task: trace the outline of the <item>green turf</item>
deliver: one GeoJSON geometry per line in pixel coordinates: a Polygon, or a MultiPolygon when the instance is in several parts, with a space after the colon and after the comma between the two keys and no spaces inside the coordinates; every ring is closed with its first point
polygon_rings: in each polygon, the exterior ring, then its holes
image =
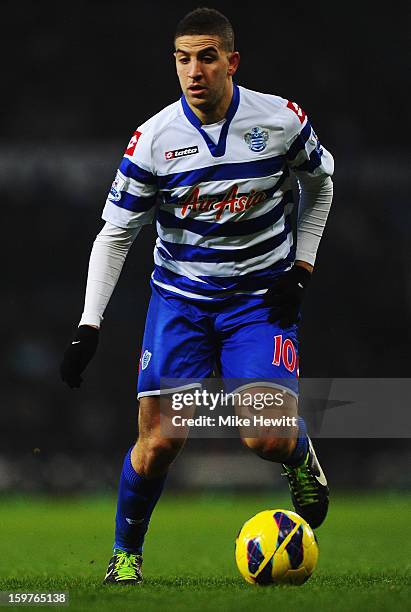
{"type": "Polygon", "coordinates": [[[302,587],[256,587],[245,583],[237,572],[233,552],[235,536],[244,521],[258,511],[272,507],[290,507],[289,498],[282,496],[241,496],[216,493],[204,495],[174,497],[167,493],[156,510],[145,548],[144,565],[145,584],[134,587],[110,587],[100,585],[111,551],[115,499],[98,497],[60,500],[25,498],[1,498],[0,509],[0,590],[70,591],[70,610],[98,611],[137,610],[143,612],[163,611],[218,611],[277,612],[282,610],[321,611],[401,611],[410,609],[410,494],[355,495],[334,496],[328,520],[317,532],[320,544],[320,560],[313,577],[302,587]]]}

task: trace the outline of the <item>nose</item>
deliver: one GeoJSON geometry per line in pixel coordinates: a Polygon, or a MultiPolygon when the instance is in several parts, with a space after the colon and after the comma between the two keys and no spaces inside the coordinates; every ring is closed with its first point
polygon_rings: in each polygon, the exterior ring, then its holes
{"type": "Polygon", "coordinates": [[[198,80],[202,75],[201,70],[201,66],[199,61],[195,59],[194,59],[189,63],[189,68],[187,74],[188,77],[194,80],[198,80]]]}

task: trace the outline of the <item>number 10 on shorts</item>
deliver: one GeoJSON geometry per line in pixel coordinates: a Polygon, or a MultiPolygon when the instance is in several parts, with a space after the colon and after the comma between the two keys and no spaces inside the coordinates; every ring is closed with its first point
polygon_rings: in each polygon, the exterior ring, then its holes
{"type": "Polygon", "coordinates": [[[297,365],[297,355],[296,350],[292,341],[289,337],[284,340],[282,334],[274,336],[274,352],[272,364],[276,366],[281,366],[281,360],[286,369],[290,372],[294,372],[297,365]]]}

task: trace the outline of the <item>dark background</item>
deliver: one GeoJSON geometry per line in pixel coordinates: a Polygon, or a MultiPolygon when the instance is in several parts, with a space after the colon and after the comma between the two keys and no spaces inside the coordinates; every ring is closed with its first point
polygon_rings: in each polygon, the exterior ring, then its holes
{"type": "MultiPolygon", "coordinates": [[[[0,490],[70,490],[114,487],[123,453],[136,436],[136,369],[148,301],[154,230],[146,227],[133,246],[105,318],[98,354],[88,369],[82,390],[71,391],[59,381],[58,366],[64,349],[81,316],[89,255],[93,239],[102,226],[101,211],[123,151],[135,127],[180,96],[172,57],[174,29],[179,19],[198,4],[190,2],[62,2],[2,2],[3,84],[0,157],[0,192],[3,211],[2,330],[2,371],[0,426],[0,490]]],[[[404,2],[378,10],[373,3],[358,3],[355,10],[344,3],[255,3],[250,7],[229,1],[212,3],[231,19],[242,60],[236,81],[248,88],[280,95],[296,101],[306,110],[323,145],[333,153],[336,165],[334,202],[303,313],[301,363],[304,376],[381,378],[408,377],[411,318],[409,156],[409,10],[404,2]]],[[[335,484],[343,486],[409,486],[408,476],[397,467],[410,457],[409,440],[319,440],[318,445],[335,484]]],[[[225,457],[238,486],[269,483],[272,466],[247,454],[238,441],[191,440],[171,474],[175,486],[223,486],[233,478],[215,477],[215,468],[225,457]],[[195,466],[202,464],[201,479],[195,466]]]]}

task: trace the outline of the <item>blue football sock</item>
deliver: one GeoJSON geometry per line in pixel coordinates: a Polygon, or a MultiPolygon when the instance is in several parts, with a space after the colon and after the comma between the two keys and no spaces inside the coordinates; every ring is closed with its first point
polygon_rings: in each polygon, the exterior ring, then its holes
{"type": "Polygon", "coordinates": [[[302,417],[298,417],[298,422],[299,428],[297,442],[295,447],[291,454],[285,462],[284,460],[284,464],[290,467],[297,467],[303,463],[307,455],[308,449],[309,448],[308,439],[305,421],[302,417]]]}
{"type": "Polygon", "coordinates": [[[123,465],[119,486],[114,548],[119,548],[128,552],[141,554],[145,536],[153,510],[162,492],[166,476],[150,479],[140,476],[134,469],[131,462],[131,448],[126,455],[123,465]]]}

